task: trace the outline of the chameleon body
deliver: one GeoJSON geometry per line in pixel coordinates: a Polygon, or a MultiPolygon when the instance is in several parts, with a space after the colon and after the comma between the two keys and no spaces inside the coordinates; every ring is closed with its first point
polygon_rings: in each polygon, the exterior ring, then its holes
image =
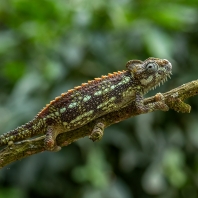
{"type": "MultiPolygon", "coordinates": [[[[126,70],[117,72],[92,80],[64,93],[57,97],[38,113],[33,120],[23,125],[0,136],[0,146],[8,144],[10,141],[15,142],[27,139],[39,135],[46,134],[45,141],[45,150],[57,150],[56,139],[57,135],[61,133],[76,129],[108,113],[121,109],[134,100],[136,108],[141,112],[148,112],[152,109],[159,108],[163,110],[168,108],[163,101],[155,102],[152,106],[147,106],[143,104],[143,95],[163,82],[167,80],[167,77],[170,77],[172,69],[171,63],[167,59],[149,58],[144,61],[136,60],[129,60],[126,65],[126,70]]],[[[99,128],[104,128],[103,124],[99,122],[99,128]]],[[[97,126],[92,130],[98,130],[97,126]]]]}

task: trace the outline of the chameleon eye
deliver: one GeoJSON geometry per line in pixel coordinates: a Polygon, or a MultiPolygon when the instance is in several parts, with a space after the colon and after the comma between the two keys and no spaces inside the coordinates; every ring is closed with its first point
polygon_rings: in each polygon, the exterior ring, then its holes
{"type": "Polygon", "coordinates": [[[148,63],[146,66],[146,68],[147,70],[153,72],[151,71],[156,71],[157,69],[157,65],[154,63],[148,63]]]}

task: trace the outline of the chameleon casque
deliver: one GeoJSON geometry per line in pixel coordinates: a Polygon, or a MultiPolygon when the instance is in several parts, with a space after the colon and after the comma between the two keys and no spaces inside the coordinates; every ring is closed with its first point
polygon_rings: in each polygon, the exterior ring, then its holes
{"type": "MultiPolygon", "coordinates": [[[[57,97],[43,108],[31,121],[15,129],[1,135],[0,138],[0,146],[6,145],[10,142],[15,142],[45,134],[46,136],[44,141],[45,149],[48,150],[60,150],[60,147],[56,145],[56,138],[58,134],[79,128],[88,123],[104,115],[114,111],[119,110],[133,101],[136,109],[141,113],[145,113],[157,109],[168,110],[168,106],[164,102],[163,97],[158,101],[148,105],[143,105],[143,95],[149,91],[167,80],[167,77],[170,77],[172,69],[171,63],[167,59],[149,58],[144,61],[136,60],[129,60],[126,65],[126,70],[115,72],[106,76],[89,81],[64,93],[57,97]]],[[[102,130],[104,129],[101,122],[95,127],[102,130]]]]}

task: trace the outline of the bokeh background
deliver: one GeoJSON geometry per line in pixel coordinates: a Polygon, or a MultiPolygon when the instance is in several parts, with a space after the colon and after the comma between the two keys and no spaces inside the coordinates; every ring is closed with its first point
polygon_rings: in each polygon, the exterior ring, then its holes
{"type": "MultiPolygon", "coordinates": [[[[124,69],[127,61],[131,59],[138,59],[143,60],[151,56],[168,59],[173,65],[173,78],[147,95],[153,95],[158,92],[164,92],[198,78],[198,0],[181,1],[139,0],[64,0],[0,0],[0,135],[30,120],[52,99],[71,88],[101,75],[124,69]]],[[[187,100],[193,108],[191,114],[180,114],[173,111],[165,112],[155,112],[129,119],[106,129],[103,139],[99,142],[93,143],[86,137],[64,148],[59,153],[44,152],[16,162],[0,170],[0,198],[7,198],[71,198],[75,197],[86,198],[172,198],[185,197],[194,198],[198,197],[198,96],[187,100]]]]}

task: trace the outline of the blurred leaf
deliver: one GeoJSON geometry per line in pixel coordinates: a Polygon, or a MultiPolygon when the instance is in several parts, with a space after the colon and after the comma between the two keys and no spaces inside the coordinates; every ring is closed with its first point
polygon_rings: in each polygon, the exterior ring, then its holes
{"type": "Polygon", "coordinates": [[[15,36],[12,32],[6,31],[2,32],[0,32],[0,44],[1,42],[0,49],[0,56],[2,52],[2,54],[5,52],[9,52],[7,51],[14,47],[17,46],[18,42],[18,41],[15,37],[15,36]]]}
{"type": "Polygon", "coordinates": [[[151,26],[151,27],[148,28],[144,35],[145,39],[145,44],[147,44],[146,48],[147,47],[150,54],[153,54],[154,57],[166,57],[164,58],[169,59],[171,58],[172,50],[174,49],[173,46],[173,42],[170,36],[162,31],[151,26]]]}
{"type": "Polygon", "coordinates": [[[7,78],[9,78],[9,80],[14,81],[14,82],[23,76],[25,68],[25,64],[24,66],[23,62],[19,62],[15,61],[17,62],[8,62],[7,65],[6,64],[2,71],[3,72],[2,76],[3,75],[7,78]]]}
{"type": "Polygon", "coordinates": [[[107,174],[109,170],[108,164],[106,163],[103,155],[99,148],[95,149],[92,148],[92,149],[88,156],[87,163],[85,166],[77,167],[74,169],[73,174],[74,179],[78,182],[89,182],[94,186],[99,188],[104,187],[106,187],[108,183],[108,174],[107,174]]]}
{"type": "Polygon", "coordinates": [[[20,190],[16,188],[4,188],[6,189],[1,189],[0,192],[0,197],[11,198],[24,198],[26,197],[25,193],[22,189],[20,190]]]}
{"type": "Polygon", "coordinates": [[[146,171],[142,179],[142,183],[143,187],[148,194],[156,195],[164,193],[167,189],[167,185],[164,177],[163,176],[162,172],[159,165],[158,166],[154,165],[154,166],[149,167],[146,171]]]}
{"type": "Polygon", "coordinates": [[[174,186],[178,188],[181,188],[185,183],[187,179],[184,167],[184,155],[179,149],[175,148],[168,148],[164,156],[163,161],[164,172],[170,183],[174,186]]]}

